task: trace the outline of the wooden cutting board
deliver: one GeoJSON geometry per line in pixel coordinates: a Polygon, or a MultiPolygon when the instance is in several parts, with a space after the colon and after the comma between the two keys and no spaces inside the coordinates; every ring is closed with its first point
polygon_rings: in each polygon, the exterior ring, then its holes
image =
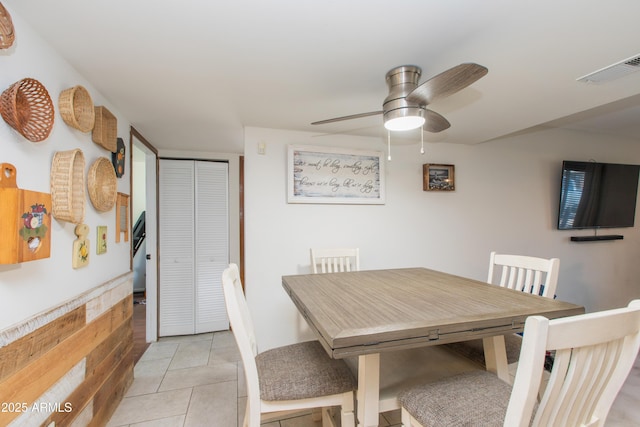
{"type": "Polygon", "coordinates": [[[74,241],[73,245],[72,268],[77,269],[83,267],[89,264],[90,258],[90,242],[88,238],[89,228],[86,224],[80,224],[76,226],[75,231],[74,231],[78,238],[74,241]]]}
{"type": "Polygon", "coordinates": [[[8,163],[0,163],[0,228],[2,232],[0,236],[0,264],[13,264],[46,258],[50,257],[51,229],[51,194],[25,190],[17,188],[16,181],[17,172],[15,167],[8,163]]]}

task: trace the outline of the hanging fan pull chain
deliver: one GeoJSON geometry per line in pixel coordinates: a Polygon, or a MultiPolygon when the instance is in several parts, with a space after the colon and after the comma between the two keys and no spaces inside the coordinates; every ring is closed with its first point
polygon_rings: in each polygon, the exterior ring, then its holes
{"type": "Polygon", "coordinates": [[[421,126],[420,130],[421,134],[421,151],[420,151],[423,156],[425,152],[424,149],[424,132],[421,126]]]}
{"type": "Polygon", "coordinates": [[[388,131],[388,161],[391,161],[390,142],[390,136],[391,134],[389,130],[388,131]]]}

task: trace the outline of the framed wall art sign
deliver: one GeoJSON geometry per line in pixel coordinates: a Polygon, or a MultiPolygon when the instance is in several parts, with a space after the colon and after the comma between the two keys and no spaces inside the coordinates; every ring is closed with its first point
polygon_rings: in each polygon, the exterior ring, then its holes
{"type": "Polygon", "coordinates": [[[378,151],[366,151],[326,147],[303,146],[289,145],[288,150],[288,178],[287,199],[288,203],[324,203],[347,204],[385,204],[384,166],[383,153],[378,151]]]}
{"type": "Polygon", "coordinates": [[[454,165],[444,164],[423,164],[423,191],[455,191],[455,174],[454,165]]]}

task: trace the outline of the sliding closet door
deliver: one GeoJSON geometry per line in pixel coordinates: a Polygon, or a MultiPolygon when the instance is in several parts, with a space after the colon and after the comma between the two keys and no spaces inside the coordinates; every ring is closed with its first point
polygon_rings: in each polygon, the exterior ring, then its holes
{"type": "Polygon", "coordinates": [[[195,332],[200,333],[228,329],[228,321],[222,288],[221,279],[222,273],[229,263],[228,222],[228,164],[219,162],[195,162],[195,247],[196,254],[195,277],[195,332]]]}
{"type": "Polygon", "coordinates": [[[194,287],[195,249],[193,236],[195,232],[194,215],[195,194],[193,190],[195,185],[194,161],[168,160],[162,159],[159,166],[159,268],[160,279],[159,294],[159,336],[194,334],[195,314],[194,307],[195,291],[194,287]]]}

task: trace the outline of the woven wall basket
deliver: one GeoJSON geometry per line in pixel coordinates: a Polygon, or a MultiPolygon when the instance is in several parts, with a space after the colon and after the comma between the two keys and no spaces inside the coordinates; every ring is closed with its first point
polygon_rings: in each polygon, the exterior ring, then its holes
{"type": "Polygon", "coordinates": [[[95,209],[101,212],[105,212],[111,210],[115,204],[117,197],[117,180],[113,164],[107,157],[100,157],[92,164],[88,172],[87,185],[90,199],[95,209]]]}
{"type": "Polygon", "coordinates": [[[33,142],[40,142],[48,137],[52,129],[54,121],[54,106],[47,90],[39,81],[31,78],[25,78],[15,83],[5,90],[0,97],[0,113],[5,121],[27,139],[33,142]]]}
{"type": "Polygon", "coordinates": [[[50,180],[52,203],[52,214],[57,219],[77,224],[84,222],[85,208],[85,194],[84,177],[85,161],[83,153],[79,148],[74,150],[57,152],[54,155],[51,170],[50,180]]]}
{"type": "Polygon", "coordinates": [[[94,105],[91,97],[88,91],[82,86],[79,85],[65,90],[60,93],[58,105],[60,114],[66,124],[85,133],[89,132],[94,129],[95,120],[94,105]]]}
{"type": "Polygon", "coordinates": [[[92,139],[95,143],[100,145],[109,151],[113,152],[117,152],[117,119],[105,106],[95,106],[95,123],[92,135],[92,139]]]}
{"type": "Polygon", "coordinates": [[[15,39],[15,35],[14,28],[10,14],[8,12],[0,2],[0,49],[6,49],[12,46],[15,39]]]}

